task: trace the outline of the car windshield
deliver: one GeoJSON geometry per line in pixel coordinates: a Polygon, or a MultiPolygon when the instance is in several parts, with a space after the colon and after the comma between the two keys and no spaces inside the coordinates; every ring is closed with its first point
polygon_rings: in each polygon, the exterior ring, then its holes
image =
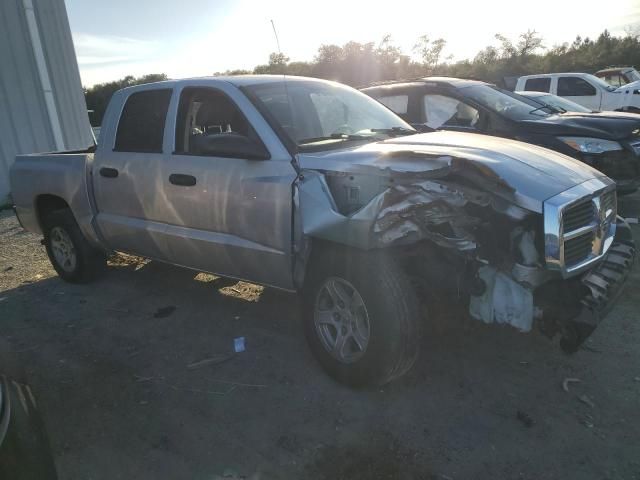
{"type": "Polygon", "coordinates": [[[590,82],[595,83],[599,85],[609,91],[613,91],[617,88],[609,84],[604,80],[594,75],[588,74],[586,74],[587,79],[588,78],[590,82]]]}
{"type": "Polygon", "coordinates": [[[549,94],[550,95],[543,95],[529,98],[543,105],[547,105],[558,109],[562,112],[571,112],[590,113],[593,111],[583,106],[571,101],[564,98],[549,94]]]}
{"type": "Polygon", "coordinates": [[[626,77],[630,79],[630,82],[639,81],[640,81],[640,74],[637,70],[633,69],[624,73],[626,77]]]}
{"type": "Polygon", "coordinates": [[[493,86],[485,85],[474,85],[472,86],[464,87],[460,89],[465,97],[471,99],[490,110],[516,121],[521,120],[539,119],[541,117],[545,117],[556,112],[550,108],[542,105],[529,99],[493,86]]]}
{"type": "Polygon", "coordinates": [[[287,136],[301,149],[316,148],[320,145],[332,148],[345,142],[382,139],[394,136],[417,133],[412,127],[390,110],[370,97],[354,89],[331,82],[293,80],[288,82],[277,82],[254,85],[245,88],[259,108],[267,111],[268,115],[287,136]]]}

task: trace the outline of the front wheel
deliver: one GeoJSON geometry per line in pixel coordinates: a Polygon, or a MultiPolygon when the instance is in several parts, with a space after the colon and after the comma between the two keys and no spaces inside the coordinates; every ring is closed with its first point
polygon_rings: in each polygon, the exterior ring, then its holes
{"type": "Polygon", "coordinates": [[[413,288],[405,274],[391,257],[379,252],[367,253],[336,247],[316,256],[311,263],[304,292],[305,333],[312,352],[325,370],[338,381],[355,387],[383,385],[407,372],[417,359],[419,340],[419,313],[418,302],[413,288]]]}
{"type": "Polygon", "coordinates": [[[95,278],[106,266],[106,257],[104,253],[93,248],[84,237],[70,210],[66,209],[53,212],[44,220],[44,242],[48,256],[52,265],[60,277],[66,281],[73,283],[86,283],[95,278]]]}

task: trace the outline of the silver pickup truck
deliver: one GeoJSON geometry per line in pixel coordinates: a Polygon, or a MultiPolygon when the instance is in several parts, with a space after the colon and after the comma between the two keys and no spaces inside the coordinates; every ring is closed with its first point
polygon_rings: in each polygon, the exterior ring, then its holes
{"type": "Polygon", "coordinates": [[[337,380],[352,385],[381,385],[407,372],[417,357],[424,314],[418,303],[441,292],[467,304],[470,316],[487,323],[507,324],[525,332],[536,326],[548,336],[560,335],[562,349],[574,352],[604,316],[622,286],[634,260],[635,250],[629,227],[617,214],[615,184],[601,173],[562,154],[523,143],[469,133],[439,132],[418,134],[390,110],[354,89],[323,80],[276,76],[239,76],[170,81],[127,88],[114,94],[105,115],[98,145],[85,151],[18,156],[10,175],[17,216],[26,230],[42,234],[51,263],[64,280],[83,283],[104,269],[109,252],[122,251],[197,270],[303,293],[305,335],[318,362],[337,380]]]}

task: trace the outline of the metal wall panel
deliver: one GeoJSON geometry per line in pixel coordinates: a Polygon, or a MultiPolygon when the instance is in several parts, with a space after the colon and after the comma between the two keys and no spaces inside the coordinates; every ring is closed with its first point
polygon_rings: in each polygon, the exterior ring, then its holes
{"type": "MultiPolygon", "coordinates": [[[[17,154],[52,151],[57,150],[44,96],[42,84],[27,23],[24,0],[1,0],[0,5],[0,205],[4,203],[9,192],[8,170],[17,154]]],[[[64,149],[84,149],[92,143],[89,121],[69,25],[63,0],[33,0],[34,12],[64,143],[64,149]]]]}

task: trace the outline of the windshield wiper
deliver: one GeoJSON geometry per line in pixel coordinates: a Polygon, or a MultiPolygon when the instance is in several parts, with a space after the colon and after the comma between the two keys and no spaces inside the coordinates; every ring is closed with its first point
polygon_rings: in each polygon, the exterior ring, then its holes
{"type": "Polygon", "coordinates": [[[302,145],[309,144],[329,140],[341,140],[345,141],[350,140],[370,140],[376,137],[373,135],[360,135],[356,134],[334,133],[330,134],[332,135],[326,136],[314,137],[300,140],[297,144],[302,145]]]}
{"type": "Polygon", "coordinates": [[[419,133],[415,130],[403,127],[395,126],[397,127],[385,128],[371,128],[370,130],[375,133],[380,133],[387,134],[393,136],[401,136],[414,134],[419,133]]]}
{"type": "MultiPolygon", "coordinates": [[[[546,105],[543,105],[530,111],[529,114],[533,114],[536,112],[544,109],[551,110],[551,113],[553,113],[553,109],[546,105]]],[[[545,113],[550,113],[548,112],[547,112],[545,113]]]]}

